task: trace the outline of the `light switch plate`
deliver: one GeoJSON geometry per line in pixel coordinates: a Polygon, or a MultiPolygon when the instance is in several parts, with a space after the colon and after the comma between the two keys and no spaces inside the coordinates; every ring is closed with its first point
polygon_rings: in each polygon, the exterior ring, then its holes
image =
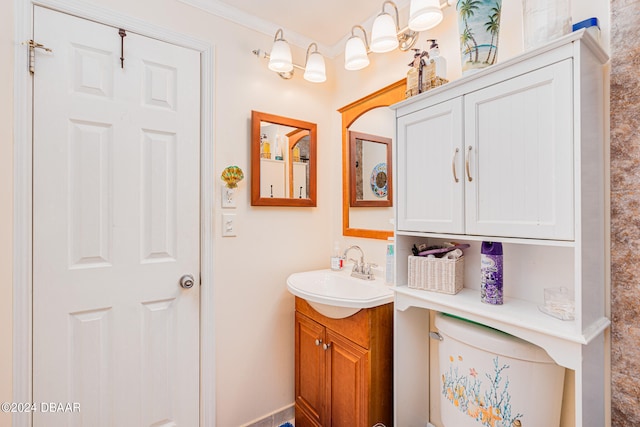
{"type": "Polygon", "coordinates": [[[221,187],[221,202],[223,208],[236,208],[235,189],[230,189],[226,185],[221,187]]]}
{"type": "Polygon", "coordinates": [[[226,213],[222,213],[222,237],[236,237],[236,214],[226,213]]]}

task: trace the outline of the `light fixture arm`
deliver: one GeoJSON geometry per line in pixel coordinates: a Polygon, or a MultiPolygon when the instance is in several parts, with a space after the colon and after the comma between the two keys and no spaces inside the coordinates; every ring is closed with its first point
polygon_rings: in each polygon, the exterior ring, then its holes
{"type": "Polygon", "coordinates": [[[280,28],[276,31],[274,38],[274,42],[277,41],[281,40],[286,41],[284,38],[283,30],[284,29],[280,28]],[[280,36],[278,39],[278,34],[280,34],[280,36]]]}
{"type": "Polygon", "coordinates": [[[382,14],[385,13],[385,5],[389,4],[390,5],[392,6],[395,13],[396,33],[400,33],[399,20],[399,14],[397,6],[394,2],[389,0],[385,0],[382,5],[382,14]]]}
{"type": "Polygon", "coordinates": [[[365,47],[367,51],[367,53],[370,53],[370,47],[366,31],[361,25],[357,24],[352,27],[351,32],[352,37],[356,37],[354,30],[359,28],[362,32],[364,36],[365,47]]]}
{"type": "MultiPolygon", "coordinates": [[[[270,59],[270,54],[260,49],[255,49],[251,52],[259,58],[270,59]]],[[[293,67],[304,71],[305,67],[299,65],[294,63],[292,63],[293,67]]]]}
{"type": "MultiPolygon", "coordinates": [[[[314,52],[318,52],[318,47],[316,43],[314,42],[312,42],[308,47],[306,53],[305,61],[305,65],[307,64],[309,57],[309,56],[312,52],[311,53],[311,48],[314,47],[314,52]]],[[[294,67],[296,66],[294,63],[294,67]]]]}
{"type": "MultiPolygon", "coordinates": [[[[270,58],[270,54],[260,49],[255,49],[251,52],[259,58],[263,58],[269,60],[270,58]]],[[[276,72],[280,77],[286,80],[293,78],[294,70],[291,71],[287,72],[276,72]]],[[[292,64],[294,68],[305,69],[294,63],[292,64]]]]}

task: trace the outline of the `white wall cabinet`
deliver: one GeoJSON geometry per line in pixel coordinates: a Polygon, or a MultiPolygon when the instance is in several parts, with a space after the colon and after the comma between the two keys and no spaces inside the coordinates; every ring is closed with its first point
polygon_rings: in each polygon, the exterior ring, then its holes
{"type": "Polygon", "coordinates": [[[465,226],[464,212],[463,149],[463,107],[462,96],[436,104],[428,106],[398,118],[397,125],[397,163],[398,167],[396,191],[397,195],[397,220],[398,230],[463,234],[465,226]]]}
{"type": "Polygon", "coordinates": [[[606,374],[605,337],[608,327],[608,196],[605,191],[608,178],[606,163],[604,66],[609,59],[600,46],[582,30],[533,50],[392,106],[397,116],[396,173],[396,278],[394,356],[395,394],[395,426],[424,426],[439,419],[429,403],[438,401],[438,376],[430,383],[429,362],[434,353],[429,341],[430,311],[448,312],[495,328],[542,346],[559,365],[571,370],[568,383],[569,404],[565,405],[562,426],[600,427],[606,424],[606,374]],[[407,288],[407,258],[414,243],[437,244],[451,240],[472,245],[466,252],[464,289],[454,296],[407,288]],[[491,306],[480,302],[480,241],[502,241],[504,248],[504,306],[491,306]],[[575,320],[563,321],[544,314],[537,308],[544,303],[544,288],[566,286],[575,298],[575,320]]]}
{"type": "Polygon", "coordinates": [[[571,79],[572,61],[567,59],[480,89],[469,86],[469,92],[449,100],[422,107],[418,110],[398,118],[399,162],[401,171],[398,175],[398,230],[494,236],[568,240],[573,239],[573,147],[572,134],[573,104],[571,79]]]}

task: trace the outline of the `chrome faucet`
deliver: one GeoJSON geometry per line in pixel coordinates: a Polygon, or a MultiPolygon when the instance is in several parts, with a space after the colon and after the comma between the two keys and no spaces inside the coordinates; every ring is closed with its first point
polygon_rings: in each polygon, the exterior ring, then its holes
{"type": "Polygon", "coordinates": [[[377,266],[377,265],[364,262],[364,253],[362,249],[357,245],[353,245],[345,249],[343,256],[347,260],[347,255],[350,250],[354,249],[360,251],[360,260],[351,259],[353,258],[348,259],[354,263],[352,271],[351,276],[362,279],[367,280],[374,280],[375,277],[371,270],[372,268],[377,266]]]}

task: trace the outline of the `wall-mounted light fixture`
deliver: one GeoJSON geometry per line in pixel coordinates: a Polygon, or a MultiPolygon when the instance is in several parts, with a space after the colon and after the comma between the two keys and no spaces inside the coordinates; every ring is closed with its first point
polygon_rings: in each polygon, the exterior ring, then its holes
{"type": "Polygon", "coordinates": [[[305,62],[305,66],[298,65],[292,62],[292,57],[290,48],[288,43],[284,37],[282,29],[278,29],[274,37],[274,41],[270,54],[259,49],[253,50],[253,52],[256,56],[265,58],[269,60],[268,67],[269,69],[278,73],[281,78],[288,79],[292,78],[294,73],[294,68],[304,70],[304,79],[311,82],[322,82],[326,81],[326,71],[324,57],[319,53],[317,43],[311,43],[307,49],[305,62]]]}
{"type": "Polygon", "coordinates": [[[372,52],[382,53],[391,51],[399,47],[399,41],[397,35],[400,31],[399,24],[399,16],[397,6],[391,1],[385,1],[382,6],[382,11],[376,18],[372,26],[371,39],[371,43],[370,47],[372,52]],[[395,20],[389,13],[385,12],[385,5],[391,5],[395,14],[395,20]]]}
{"type": "Polygon", "coordinates": [[[369,45],[365,29],[359,25],[354,25],[351,30],[351,36],[347,41],[345,48],[345,68],[348,70],[359,70],[369,65],[369,57],[368,59],[369,45]],[[363,38],[357,37],[354,30],[359,29],[363,32],[363,38]]]}
{"type": "Polygon", "coordinates": [[[378,53],[388,52],[398,48],[404,51],[411,49],[417,40],[418,33],[410,28],[405,28],[401,30],[399,26],[399,15],[397,7],[392,1],[385,1],[382,6],[382,11],[374,21],[372,29],[371,51],[378,53]],[[385,12],[385,5],[391,5],[395,14],[395,19],[389,14],[385,12]]]}
{"type": "Polygon", "coordinates": [[[368,43],[366,31],[361,25],[355,25],[351,31],[351,36],[347,41],[345,48],[345,69],[350,70],[359,70],[366,67],[369,63],[367,55],[371,52],[382,53],[391,51],[397,48],[403,51],[411,49],[417,40],[418,32],[430,29],[439,24],[443,18],[442,8],[453,5],[456,0],[447,0],[442,4],[437,0],[411,0],[408,27],[400,29],[398,9],[394,1],[386,0],[382,5],[382,11],[374,21],[371,33],[371,44],[368,43]],[[384,9],[387,5],[392,7],[395,14],[395,18],[384,9]],[[353,31],[358,28],[363,32],[363,38],[357,37],[353,31]]]}
{"type": "Polygon", "coordinates": [[[307,49],[305,65],[304,79],[308,81],[318,83],[326,81],[326,70],[324,58],[318,51],[318,47],[315,42],[310,44],[307,49]],[[314,51],[310,50],[314,47],[314,51]]]}
{"type": "Polygon", "coordinates": [[[274,37],[274,42],[271,51],[268,66],[270,70],[280,73],[286,73],[292,71],[293,67],[291,51],[288,43],[284,38],[282,29],[278,29],[274,37]]]}

